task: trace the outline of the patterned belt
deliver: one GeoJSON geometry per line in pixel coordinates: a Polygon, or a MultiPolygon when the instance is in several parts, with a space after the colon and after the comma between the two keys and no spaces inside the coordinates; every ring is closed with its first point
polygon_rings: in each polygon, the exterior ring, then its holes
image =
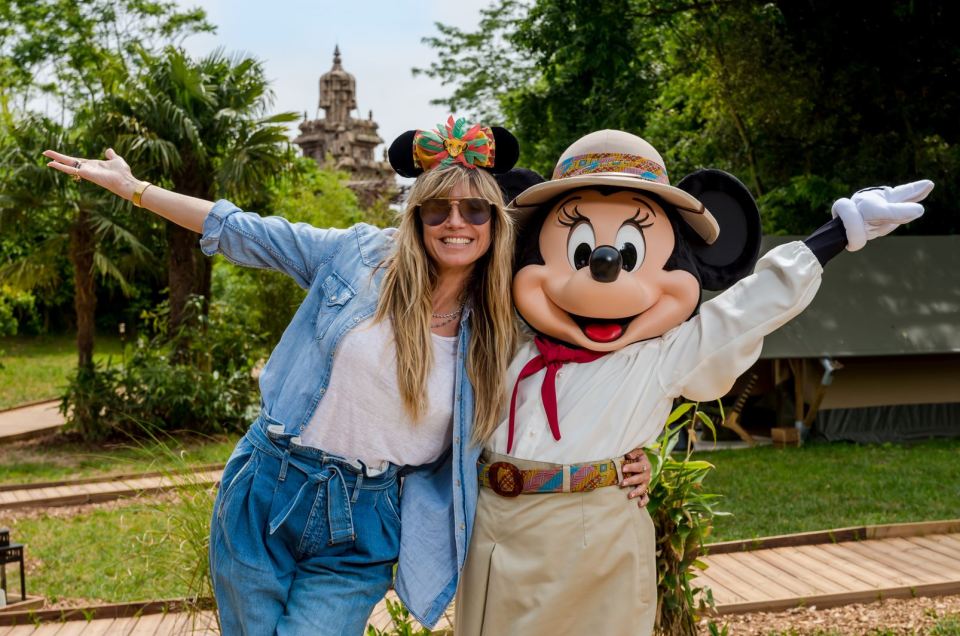
{"type": "Polygon", "coordinates": [[[605,462],[559,466],[546,469],[522,469],[510,463],[501,461],[488,464],[478,462],[480,485],[489,488],[499,495],[506,497],[515,497],[521,494],[529,494],[563,492],[585,492],[608,486],[616,485],[620,482],[617,460],[610,460],[605,462]]]}

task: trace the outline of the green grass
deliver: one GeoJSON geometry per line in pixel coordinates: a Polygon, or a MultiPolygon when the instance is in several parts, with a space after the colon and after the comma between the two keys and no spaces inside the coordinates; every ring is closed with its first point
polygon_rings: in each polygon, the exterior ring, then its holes
{"type": "Polygon", "coordinates": [[[718,508],[734,514],[716,519],[713,540],[718,541],[863,525],[960,518],[960,440],[938,440],[908,445],[862,445],[814,443],[800,448],[777,449],[769,447],[735,451],[721,451],[697,454],[697,458],[709,460],[717,469],[705,479],[705,489],[724,495],[718,508]]]}
{"type": "Polygon", "coordinates": [[[25,554],[28,564],[27,593],[44,595],[52,603],[65,598],[107,602],[117,602],[182,597],[188,594],[187,578],[197,559],[176,533],[174,517],[183,512],[184,504],[149,505],[135,503],[115,510],[95,510],[71,517],[47,516],[18,520],[15,514],[0,515],[0,524],[11,527],[11,539],[26,544],[25,554]]]}
{"type": "MultiPolygon", "coordinates": [[[[25,336],[0,339],[0,363],[4,364],[0,372],[0,410],[21,404],[40,400],[58,398],[70,375],[76,367],[77,357],[75,337],[71,334],[58,334],[31,337],[25,336]]],[[[105,360],[109,357],[119,361],[122,353],[121,342],[117,336],[98,336],[95,342],[95,360],[105,360]]]]}
{"type": "Polygon", "coordinates": [[[190,465],[225,463],[240,436],[221,436],[214,438],[194,437],[160,443],[147,443],[119,445],[97,445],[52,441],[48,438],[36,441],[0,446],[0,484],[10,484],[65,480],[104,474],[158,471],[190,465]],[[164,447],[172,447],[179,457],[172,457],[164,447]]]}

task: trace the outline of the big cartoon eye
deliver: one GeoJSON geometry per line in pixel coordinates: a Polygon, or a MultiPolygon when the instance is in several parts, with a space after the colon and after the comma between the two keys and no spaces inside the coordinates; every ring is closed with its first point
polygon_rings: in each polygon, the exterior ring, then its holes
{"type": "Polygon", "coordinates": [[[588,265],[590,258],[596,243],[593,229],[589,222],[581,222],[576,225],[569,234],[568,241],[568,259],[572,267],[578,270],[588,265]]]}
{"type": "Polygon", "coordinates": [[[626,223],[619,230],[616,239],[616,247],[621,252],[622,267],[625,271],[632,272],[637,270],[642,263],[645,255],[645,243],[643,234],[639,227],[631,223],[626,223]]]}

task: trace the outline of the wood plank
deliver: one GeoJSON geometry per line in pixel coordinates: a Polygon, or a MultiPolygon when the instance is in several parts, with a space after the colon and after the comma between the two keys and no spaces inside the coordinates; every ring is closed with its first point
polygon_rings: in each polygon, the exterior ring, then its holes
{"type": "Polygon", "coordinates": [[[921,565],[905,563],[898,555],[891,555],[888,551],[879,549],[875,546],[865,546],[860,543],[853,542],[845,544],[848,550],[858,553],[862,558],[881,563],[898,572],[903,576],[921,583],[933,583],[942,582],[947,579],[937,571],[931,571],[921,565]]]}
{"type": "Polygon", "coordinates": [[[162,613],[141,616],[132,628],[127,632],[131,636],[154,636],[164,617],[162,613]]]}
{"type": "Polygon", "coordinates": [[[960,534],[956,533],[951,534],[937,534],[937,540],[960,548],[960,534]]]}
{"type": "Polygon", "coordinates": [[[829,594],[848,591],[832,582],[823,580],[803,567],[784,557],[781,552],[787,548],[777,548],[754,553],[760,558],[776,568],[784,571],[786,576],[790,576],[805,582],[814,588],[818,594],[829,594]]]}
{"type": "Polygon", "coordinates": [[[873,548],[891,556],[907,560],[912,567],[921,568],[946,580],[953,579],[960,581],[960,564],[952,563],[948,560],[940,558],[936,553],[932,553],[925,548],[915,545],[904,539],[897,537],[871,543],[873,548]]]}
{"type": "Polygon", "coordinates": [[[754,553],[749,552],[733,555],[753,570],[761,573],[769,580],[775,580],[784,588],[790,591],[793,596],[800,597],[815,595],[818,592],[813,587],[804,582],[791,577],[785,577],[783,571],[758,558],[754,553]]]}
{"type": "Polygon", "coordinates": [[[728,553],[797,545],[828,544],[850,541],[858,541],[891,537],[922,536],[932,534],[960,533],[960,519],[951,520],[858,526],[819,531],[815,531],[742,540],[712,543],[705,546],[708,554],[728,553]]]}
{"type": "Polygon", "coordinates": [[[34,625],[30,624],[31,625],[21,625],[13,627],[5,636],[23,636],[29,634],[34,634],[37,630],[34,625]]]}
{"type": "Polygon", "coordinates": [[[849,543],[833,545],[811,546],[828,554],[830,559],[841,559],[849,563],[856,563],[859,567],[876,573],[882,580],[886,580],[897,585],[908,585],[916,581],[915,577],[890,567],[883,563],[872,559],[866,558],[861,554],[849,549],[849,543]]]}
{"type": "MultiPolygon", "coordinates": [[[[960,582],[955,581],[937,583],[912,586],[901,586],[888,588],[881,591],[873,590],[867,590],[828,595],[818,597],[815,602],[817,607],[822,609],[855,603],[864,603],[873,602],[881,598],[912,598],[924,596],[934,596],[954,594],[960,593],[960,582]]],[[[757,601],[739,604],[718,605],[715,612],[719,615],[746,613],[760,611],[776,611],[788,609],[798,606],[797,600],[793,600],[793,605],[789,599],[778,601],[757,601]]]]}
{"type": "Polygon", "coordinates": [[[787,550],[781,550],[780,554],[785,558],[789,559],[824,579],[833,583],[839,588],[851,591],[874,587],[855,577],[848,574],[834,564],[826,564],[804,550],[808,546],[800,546],[787,550]]]}
{"type": "Polygon", "coordinates": [[[732,574],[743,583],[747,590],[752,588],[765,590],[771,598],[787,598],[796,596],[796,593],[780,584],[775,576],[776,571],[770,567],[769,574],[752,568],[740,555],[716,555],[711,558],[711,566],[715,566],[732,574]]]}
{"type": "Polygon", "coordinates": [[[936,540],[936,535],[931,536],[917,537],[912,537],[905,539],[910,543],[917,545],[930,552],[940,555],[945,561],[949,561],[956,565],[960,565],[960,546],[955,548],[949,544],[936,540]]]}
{"type": "Polygon", "coordinates": [[[813,545],[800,548],[811,558],[819,561],[829,567],[834,567],[840,569],[850,576],[860,581],[863,588],[868,589],[878,589],[894,583],[903,585],[911,583],[908,579],[899,576],[894,573],[892,578],[888,576],[882,576],[875,571],[861,565],[859,558],[851,560],[840,557],[825,550],[818,546],[813,545]]]}
{"type": "Polygon", "coordinates": [[[81,636],[87,625],[87,621],[82,620],[63,621],[59,630],[55,632],[55,636],[81,636]]]}
{"type": "Polygon", "coordinates": [[[120,619],[100,619],[91,621],[86,624],[86,629],[82,632],[82,636],[104,636],[114,634],[113,630],[117,620],[120,619]]]}
{"type": "Polygon", "coordinates": [[[731,576],[722,569],[717,569],[711,572],[709,567],[708,570],[701,574],[707,574],[709,579],[717,583],[726,591],[726,595],[738,602],[746,601],[751,599],[751,590],[749,587],[743,592],[743,583],[731,576]]]}
{"type": "Polygon", "coordinates": [[[947,540],[947,535],[935,534],[924,537],[910,537],[910,541],[926,547],[926,548],[953,560],[960,562],[960,542],[955,543],[951,543],[947,540]]]}
{"type": "Polygon", "coordinates": [[[709,588],[712,592],[716,603],[722,602],[741,602],[742,598],[712,578],[704,572],[700,572],[694,580],[693,585],[702,588],[709,588]]]}

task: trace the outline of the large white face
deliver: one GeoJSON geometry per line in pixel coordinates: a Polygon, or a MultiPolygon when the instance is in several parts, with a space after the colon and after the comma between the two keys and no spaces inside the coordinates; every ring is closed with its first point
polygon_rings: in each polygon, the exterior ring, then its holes
{"type": "MultiPolygon", "coordinates": [[[[433,226],[422,224],[424,245],[427,253],[441,275],[469,269],[487,252],[491,243],[491,220],[481,225],[472,225],[466,221],[460,213],[458,204],[454,202],[450,213],[441,225],[433,226]]],[[[473,192],[465,185],[459,185],[447,194],[445,198],[457,199],[483,196],[473,192]]]]}

